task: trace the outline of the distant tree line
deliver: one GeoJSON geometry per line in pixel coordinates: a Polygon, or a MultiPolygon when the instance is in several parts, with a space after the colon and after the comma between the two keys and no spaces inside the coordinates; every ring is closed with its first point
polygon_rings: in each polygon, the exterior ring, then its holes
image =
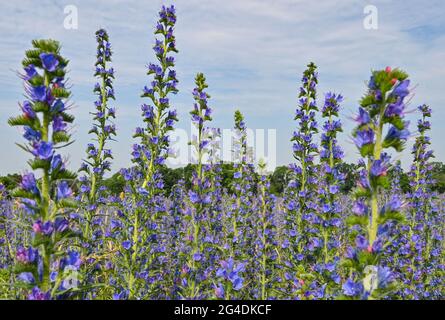
{"type": "MultiPolygon", "coordinates": [[[[166,192],[170,192],[171,188],[182,179],[187,187],[190,187],[191,180],[195,165],[189,163],[187,166],[176,168],[163,167],[163,174],[166,192]]],[[[288,182],[289,170],[287,166],[278,166],[271,175],[271,192],[280,196],[288,182]]],[[[357,164],[342,163],[342,171],[346,176],[345,182],[340,190],[347,195],[355,186],[357,178],[357,164]]],[[[432,165],[432,171],[435,182],[432,190],[441,193],[445,193],[445,164],[440,162],[434,162],[432,165]]],[[[124,190],[125,181],[118,171],[110,177],[104,180],[103,183],[111,194],[118,195],[124,190]]],[[[221,174],[223,187],[230,189],[234,171],[233,164],[229,163],[222,164],[221,174]]],[[[17,174],[10,174],[0,177],[0,183],[8,190],[12,190],[17,187],[20,182],[21,175],[17,174]]],[[[401,189],[406,193],[410,191],[409,180],[407,173],[403,172],[400,178],[401,189]]],[[[388,173],[391,179],[394,173],[391,169],[388,173]]],[[[77,186],[73,186],[75,191],[77,186]]]]}

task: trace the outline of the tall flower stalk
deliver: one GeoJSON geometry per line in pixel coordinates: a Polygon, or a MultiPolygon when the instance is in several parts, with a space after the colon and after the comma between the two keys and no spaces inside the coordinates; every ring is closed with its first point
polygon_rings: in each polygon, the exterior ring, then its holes
{"type": "Polygon", "coordinates": [[[313,161],[318,152],[318,147],[314,140],[314,136],[318,131],[318,125],[315,118],[318,110],[316,103],[316,86],[318,82],[317,66],[311,62],[304,72],[299,94],[299,105],[294,119],[298,121],[299,130],[294,132],[291,140],[293,144],[293,157],[299,163],[290,165],[291,173],[291,179],[285,191],[286,211],[286,239],[282,245],[287,253],[285,259],[283,272],[284,280],[291,285],[290,291],[284,294],[288,296],[298,296],[308,289],[303,288],[303,284],[309,285],[309,281],[303,279],[308,272],[304,271],[305,262],[312,261],[313,252],[321,248],[321,241],[311,225],[319,222],[316,215],[317,205],[314,201],[314,193],[316,189],[316,177],[317,169],[313,161]]]}
{"type": "Polygon", "coordinates": [[[190,229],[187,232],[186,238],[190,241],[190,252],[186,264],[183,268],[183,278],[182,283],[184,287],[183,297],[188,298],[197,298],[201,293],[202,282],[206,279],[203,273],[203,267],[208,259],[208,245],[202,238],[208,233],[210,228],[205,222],[210,222],[208,206],[211,202],[211,196],[210,192],[211,183],[207,171],[211,168],[204,164],[205,156],[209,154],[210,141],[208,137],[208,132],[210,129],[206,127],[206,123],[212,120],[211,116],[212,110],[208,105],[209,94],[205,91],[208,87],[204,74],[198,73],[195,79],[196,88],[192,91],[195,102],[193,109],[190,113],[192,118],[192,122],[196,128],[197,132],[195,139],[190,142],[196,154],[196,169],[193,173],[191,190],[189,190],[189,200],[191,204],[190,215],[185,217],[189,220],[190,229]]]}
{"type": "Polygon", "coordinates": [[[161,36],[161,39],[156,39],[153,49],[159,64],[151,63],[148,66],[148,75],[154,76],[150,86],[145,86],[143,92],[142,96],[151,100],[152,105],[142,105],[142,115],[147,126],[141,132],[137,132],[135,137],[140,137],[142,146],[146,148],[147,152],[142,155],[144,177],[142,188],[147,189],[150,195],[154,195],[162,183],[158,175],[160,166],[164,164],[169,154],[169,145],[168,132],[172,130],[174,122],[177,121],[176,115],[176,111],[170,110],[170,105],[169,94],[176,94],[178,81],[176,77],[176,72],[173,68],[176,59],[170,54],[178,52],[175,45],[174,27],[176,22],[175,10],[174,6],[167,7],[163,6],[159,14],[160,19],[157,24],[155,34],[161,36]]]}
{"type": "Polygon", "coordinates": [[[276,277],[275,262],[277,258],[277,252],[273,249],[277,246],[276,233],[276,223],[274,213],[276,206],[276,197],[270,193],[270,177],[266,173],[266,163],[261,160],[258,164],[259,173],[258,190],[258,203],[259,215],[257,220],[255,229],[257,237],[255,243],[255,267],[259,267],[255,281],[259,285],[258,298],[265,300],[275,296],[273,289],[274,278],[276,277]]]}
{"type": "Polygon", "coordinates": [[[359,113],[356,118],[358,125],[353,133],[355,143],[361,155],[364,159],[356,193],[356,202],[353,209],[355,215],[350,219],[350,223],[357,227],[352,234],[355,239],[355,248],[348,249],[346,265],[350,267],[351,275],[343,285],[343,293],[349,297],[365,299],[381,298],[393,289],[392,284],[395,275],[389,268],[381,265],[382,250],[391,242],[390,238],[392,222],[403,220],[400,211],[402,206],[401,199],[396,195],[387,203],[379,207],[379,194],[389,188],[389,180],[387,174],[390,167],[390,157],[384,150],[392,148],[397,152],[401,152],[409,135],[408,124],[404,119],[406,106],[404,100],[409,94],[409,86],[410,82],[406,73],[400,70],[387,67],[384,71],[374,71],[368,85],[368,91],[362,99],[360,104],[359,113]]]}
{"type": "Polygon", "coordinates": [[[33,173],[27,173],[22,176],[20,185],[13,194],[32,217],[34,221],[32,227],[33,233],[31,246],[27,248],[19,248],[16,255],[17,265],[17,270],[28,286],[35,286],[29,295],[29,299],[47,299],[56,297],[57,293],[64,290],[63,279],[65,269],[71,265],[78,269],[80,262],[76,253],[70,253],[68,259],[58,257],[67,255],[63,247],[68,237],[73,236],[67,214],[76,205],[71,197],[73,193],[68,183],[75,178],[75,174],[67,170],[61,156],[57,151],[72,142],[67,129],[68,123],[73,123],[74,117],[67,112],[67,101],[70,96],[70,92],[65,86],[64,80],[68,61],[60,55],[60,44],[53,40],[34,40],[32,49],[27,51],[23,61],[24,71],[22,77],[25,82],[26,100],[21,105],[22,115],[9,119],[10,126],[21,126],[24,131],[23,136],[26,140],[26,144],[19,146],[34,157],[28,162],[32,170],[39,171],[42,177],[38,180],[33,173]],[[50,275],[55,271],[55,281],[51,280],[50,275]],[[53,264],[57,262],[58,266],[56,270],[52,270],[53,264]]]}
{"type": "MultiPolygon", "coordinates": [[[[122,243],[127,258],[126,267],[128,271],[126,278],[126,286],[130,300],[138,295],[142,297],[148,297],[158,284],[157,279],[162,276],[163,269],[158,258],[162,254],[163,248],[161,243],[163,239],[159,225],[165,222],[163,216],[167,211],[162,197],[164,185],[160,169],[169,155],[169,132],[173,130],[174,121],[177,121],[176,110],[171,110],[169,95],[178,93],[176,73],[173,68],[175,60],[171,54],[178,52],[175,45],[174,27],[176,22],[175,10],[174,6],[167,7],[163,6],[160,12],[155,34],[160,35],[162,39],[156,39],[153,47],[158,63],[149,63],[147,75],[154,76],[150,86],[144,86],[142,97],[151,99],[151,104],[143,104],[141,108],[145,124],[145,128],[137,128],[133,138],[140,138],[140,144],[133,144],[132,160],[137,166],[131,169],[122,171],[123,176],[129,185],[127,191],[131,194],[132,204],[126,222],[131,232],[122,243]],[[149,282],[151,289],[145,290],[142,294],[138,288],[143,287],[144,281],[149,282]],[[151,272],[142,272],[148,267],[151,272]]],[[[170,288],[163,288],[167,292],[170,288]]]]}
{"type": "Polygon", "coordinates": [[[88,203],[87,209],[85,211],[86,216],[84,237],[88,239],[91,237],[92,218],[97,208],[97,203],[104,203],[104,195],[100,187],[105,172],[110,170],[111,162],[108,160],[113,158],[111,150],[106,148],[106,143],[116,135],[115,125],[112,121],[116,116],[115,108],[109,105],[109,99],[115,99],[113,85],[114,73],[114,69],[108,65],[111,61],[111,57],[112,53],[108,35],[105,29],[101,29],[96,32],[97,48],[97,57],[95,75],[99,81],[95,85],[94,92],[98,97],[94,104],[96,109],[92,114],[94,122],[92,127],[89,133],[94,135],[97,144],[89,143],[87,149],[87,158],[82,165],[80,171],[86,172],[88,176],[88,180],[84,181],[81,186],[81,190],[88,203]]]}
{"type": "Polygon", "coordinates": [[[412,152],[414,158],[409,174],[411,191],[409,195],[410,204],[409,221],[405,224],[408,232],[404,234],[403,246],[399,252],[408,260],[402,260],[402,273],[403,287],[402,296],[406,298],[415,299],[431,298],[440,296],[438,288],[441,282],[436,280],[440,278],[440,258],[442,249],[440,244],[443,237],[439,229],[440,224],[439,213],[433,202],[435,195],[431,188],[434,182],[431,171],[430,159],[434,157],[433,151],[429,149],[431,142],[428,132],[431,128],[431,124],[429,120],[431,116],[431,108],[427,105],[420,105],[418,109],[422,115],[417,124],[419,135],[415,141],[412,152]]]}
{"type": "Polygon", "coordinates": [[[319,284],[324,290],[320,293],[319,297],[328,297],[333,296],[340,282],[340,278],[337,266],[340,258],[339,253],[342,219],[342,209],[339,199],[340,189],[344,176],[340,171],[340,167],[344,154],[337,140],[337,134],[342,131],[341,121],[337,119],[340,108],[340,104],[343,100],[342,96],[330,92],[325,95],[324,105],[322,109],[322,116],[326,119],[322,129],[320,157],[322,178],[319,181],[319,216],[321,220],[318,228],[322,237],[322,245],[319,249],[318,261],[316,262],[315,269],[321,276],[318,280],[319,284]]]}

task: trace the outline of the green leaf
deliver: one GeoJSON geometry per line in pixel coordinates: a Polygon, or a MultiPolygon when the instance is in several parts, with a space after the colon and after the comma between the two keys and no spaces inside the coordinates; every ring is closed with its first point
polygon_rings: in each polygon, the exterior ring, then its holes
{"type": "Polygon", "coordinates": [[[53,132],[52,137],[53,143],[56,144],[60,143],[69,142],[71,136],[65,132],[63,131],[59,131],[57,132],[53,132]]]}
{"type": "Polygon", "coordinates": [[[33,170],[42,169],[46,170],[49,169],[50,165],[50,163],[49,161],[36,158],[37,159],[28,160],[28,164],[30,165],[33,170]]]}
{"type": "Polygon", "coordinates": [[[32,119],[30,119],[23,115],[19,115],[21,116],[12,117],[8,119],[8,124],[11,126],[32,126],[33,122],[32,119]]]}
{"type": "Polygon", "coordinates": [[[72,199],[70,199],[66,198],[68,199],[63,199],[58,202],[58,206],[61,208],[76,208],[78,207],[78,203],[72,199]]]}
{"type": "Polygon", "coordinates": [[[32,43],[34,47],[40,49],[45,52],[58,54],[60,49],[60,45],[58,41],[50,39],[40,39],[38,40],[33,40],[32,43]]]}
{"type": "Polygon", "coordinates": [[[64,121],[70,123],[72,123],[73,122],[75,118],[74,116],[69,114],[65,112],[62,112],[61,115],[64,121]]]}
{"type": "Polygon", "coordinates": [[[71,93],[66,89],[61,87],[56,88],[52,89],[52,95],[57,98],[69,98],[71,93]]]}

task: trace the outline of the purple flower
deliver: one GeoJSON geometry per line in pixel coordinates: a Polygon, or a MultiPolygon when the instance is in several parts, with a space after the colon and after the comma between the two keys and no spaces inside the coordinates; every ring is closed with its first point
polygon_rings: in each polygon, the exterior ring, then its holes
{"type": "Polygon", "coordinates": [[[24,80],[28,81],[32,79],[33,78],[39,74],[37,72],[34,65],[32,63],[24,68],[26,74],[23,76],[24,80]]]}
{"type": "Polygon", "coordinates": [[[68,220],[64,218],[59,217],[57,218],[56,219],[54,224],[55,230],[60,233],[61,233],[68,229],[69,225],[69,224],[68,220]]]}
{"type": "Polygon", "coordinates": [[[54,155],[51,161],[51,169],[54,170],[61,168],[63,168],[63,162],[60,154],[54,155]]]}
{"type": "Polygon", "coordinates": [[[61,201],[60,200],[71,197],[73,192],[66,181],[62,181],[57,187],[57,200],[61,201]]]}
{"type": "Polygon", "coordinates": [[[19,280],[20,280],[28,284],[33,284],[35,281],[35,279],[32,273],[30,272],[23,272],[18,276],[19,280]]]}
{"type": "Polygon", "coordinates": [[[361,295],[364,289],[362,284],[361,283],[357,283],[350,279],[349,279],[342,285],[343,292],[346,296],[350,296],[352,297],[361,295]]]}
{"type": "Polygon", "coordinates": [[[200,253],[194,253],[193,256],[193,260],[198,262],[202,260],[203,255],[200,253]]]}
{"type": "Polygon", "coordinates": [[[312,237],[309,242],[308,247],[308,248],[310,251],[314,251],[315,250],[321,246],[321,243],[319,239],[315,237],[312,237]]]}
{"type": "Polygon", "coordinates": [[[24,131],[23,137],[29,141],[33,142],[35,141],[39,141],[41,138],[41,134],[40,132],[35,130],[28,126],[24,126],[25,133],[24,131]]]}
{"type": "Polygon", "coordinates": [[[44,223],[43,224],[41,220],[37,220],[33,225],[33,231],[37,234],[42,234],[46,236],[50,236],[54,230],[53,224],[51,221],[47,221],[44,223]]]}
{"type": "Polygon", "coordinates": [[[236,278],[232,281],[233,285],[233,289],[236,291],[238,291],[242,289],[243,285],[243,278],[239,277],[236,278]]]}
{"type": "Polygon", "coordinates": [[[388,117],[400,116],[403,115],[403,112],[405,108],[405,105],[401,99],[400,99],[396,102],[388,105],[385,111],[385,116],[388,117]]]}
{"type": "Polygon", "coordinates": [[[39,190],[37,187],[36,181],[35,177],[33,173],[27,173],[29,174],[24,174],[22,177],[21,183],[21,187],[25,190],[37,195],[39,194],[39,190]]]}
{"type": "Polygon", "coordinates": [[[58,99],[57,99],[51,107],[51,112],[55,113],[59,113],[65,110],[65,105],[62,100],[58,99]]]}
{"type": "Polygon", "coordinates": [[[25,264],[27,264],[35,262],[38,256],[38,252],[37,250],[30,247],[27,249],[25,249],[22,247],[18,249],[16,253],[16,258],[18,262],[25,264]]]}
{"type": "Polygon", "coordinates": [[[49,54],[45,53],[41,53],[40,56],[40,60],[41,58],[42,65],[46,70],[50,72],[54,72],[59,64],[59,62],[54,54],[50,53],[49,54]]]}
{"type": "Polygon", "coordinates": [[[367,250],[369,245],[368,239],[361,235],[358,235],[355,241],[356,247],[362,250],[367,250]]]}
{"type": "Polygon", "coordinates": [[[54,152],[53,147],[51,142],[50,142],[40,141],[42,142],[37,143],[34,148],[33,154],[43,160],[47,160],[51,158],[52,157],[54,152]]]}
{"type": "Polygon", "coordinates": [[[224,298],[225,292],[224,288],[221,284],[217,284],[219,285],[215,288],[215,294],[217,298],[222,299],[224,298]]]}
{"type": "Polygon", "coordinates": [[[24,101],[22,106],[21,107],[22,110],[25,116],[26,117],[30,119],[34,119],[36,118],[36,114],[30,102],[28,101],[24,101]]]}
{"type": "Polygon", "coordinates": [[[81,256],[79,252],[73,251],[69,251],[67,256],[62,259],[61,262],[61,268],[63,269],[68,266],[73,267],[77,269],[81,266],[82,262],[81,256]]]}
{"type": "Polygon", "coordinates": [[[379,284],[378,287],[381,288],[385,288],[388,284],[394,280],[394,276],[391,271],[388,267],[378,267],[378,280],[379,284]]]}
{"type": "Polygon", "coordinates": [[[31,99],[35,101],[44,102],[48,102],[52,100],[51,92],[50,91],[47,87],[42,85],[43,86],[35,86],[37,87],[31,86],[29,91],[31,99]]]}
{"type": "Polygon", "coordinates": [[[28,295],[28,299],[31,300],[49,300],[51,297],[49,292],[42,292],[39,287],[35,287],[31,290],[33,291],[28,295]]]}
{"type": "Polygon", "coordinates": [[[353,213],[357,215],[362,216],[368,213],[368,208],[364,202],[360,200],[359,201],[355,201],[352,209],[353,213]]]}
{"type": "Polygon", "coordinates": [[[410,82],[410,80],[405,80],[401,82],[397,85],[397,87],[393,90],[392,94],[401,98],[402,99],[406,97],[409,93],[409,89],[408,89],[410,82]]]}
{"type": "Polygon", "coordinates": [[[359,124],[360,125],[365,125],[369,123],[370,123],[371,119],[369,113],[362,108],[360,106],[359,111],[359,113],[355,119],[359,124]]]}
{"type": "Polygon", "coordinates": [[[59,132],[65,130],[65,129],[67,125],[63,120],[63,117],[61,116],[55,116],[53,120],[53,131],[55,132],[59,132]]]}
{"type": "Polygon", "coordinates": [[[362,148],[364,146],[374,143],[374,131],[371,129],[363,129],[365,130],[361,130],[357,131],[356,136],[354,140],[355,143],[358,148],[362,148]]]}
{"type": "Polygon", "coordinates": [[[407,140],[409,137],[410,133],[408,129],[405,128],[409,125],[407,124],[406,124],[404,129],[400,130],[393,126],[390,128],[385,139],[388,142],[399,140],[407,140]]]}
{"type": "Polygon", "coordinates": [[[371,176],[377,177],[384,176],[387,174],[388,166],[387,168],[387,163],[385,159],[378,159],[380,160],[376,160],[372,163],[370,172],[371,176]]]}
{"type": "Polygon", "coordinates": [[[199,203],[200,199],[198,194],[195,192],[190,190],[189,193],[189,198],[192,203],[199,203]]]}
{"type": "Polygon", "coordinates": [[[393,196],[390,202],[389,202],[382,208],[381,213],[382,214],[393,212],[397,212],[401,208],[402,204],[400,199],[398,195],[394,196],[393,196]]]}
{"type": "Polygon", "coordinates": [[[131,242],[127,240],[122,242],[122,247],[127,250],[129,250],[131,246],[131,242]]]}

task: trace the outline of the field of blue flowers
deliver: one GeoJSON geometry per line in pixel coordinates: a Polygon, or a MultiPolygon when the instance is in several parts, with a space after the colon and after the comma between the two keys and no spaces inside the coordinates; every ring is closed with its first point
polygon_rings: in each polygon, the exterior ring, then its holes
{"type": "Polygon", "coordinates": [[[141,107],[142,127],[136,127],[131,151],[133,166],[119,172],[127,185],[119,196],[111,194],[102,182],[114,158],[108,143],[116,137],[113,79],[112,52],[107,31],[97,30],[96,100],[92,109],[91,143],[87,145],[85,160],[80,170],[69,171],[64,160],[63,148],[71,143],[70,128],[76,119],[70,114],[70,90],[66,83],[67,60],[60,51],[60,44],[53,40],[34,40],[30,49],[26,51],[20,76],[24,83],[26,100],[20,103],[20,114],[9,119],[9,125],[22,128],[24,140],[19,147],[29,154],[29,171],[22,176],[18,188],[10,192],[0,185],[0,299],[309,299],[445,299],[444,222],[444,196],[432,191],[430,128],[431,108],[424,104],[417,108],[417,126],[404,120],[411,91],[408,73],[391,67],[372,72],[353,120],[357,125],[351,134],[360,156],[355,189],[347,195],[340,191],[346,175],[342,172],[343,152],[336,140],[343,125],[338,117],[343,97],[335,92],[317,96],[318,72],[315,63],[309,63],[302,77],[295,115],[295,131],[292,136],[294,163],[285,190],[278,196],[270,191],[270,175],[266,174],[264,162],[255,167],[249,160],[245,119],[239,110],[234,115],[236,161],[230,188],[222,185],[222,162],[214,156],[219,130],[211,126],[212,114],[205,76],[201,72],[196,75],[190,116],[198,134],[190,143],[198,156],[191,181],[179,180],[167,193],[161,170],[170,154],[169,136],[178,118],[171,99],[177,91],[178,78],[175,69],[175,10],[173,6],[161,8],[155,32],[154,52],[157,60],[146,67],[149,83],[140,95],[146,102],[141,107]],[[392,161],[390,155],[405,152],[413,154],[409,175],[410,193],[402,192],[400,185],[400,165],[392,161]],[[406,139],[415,136],[415,142],[412,151],[404,151],[406,139]],[[396,173],[389,178],[389,169],[396,173]]]}

